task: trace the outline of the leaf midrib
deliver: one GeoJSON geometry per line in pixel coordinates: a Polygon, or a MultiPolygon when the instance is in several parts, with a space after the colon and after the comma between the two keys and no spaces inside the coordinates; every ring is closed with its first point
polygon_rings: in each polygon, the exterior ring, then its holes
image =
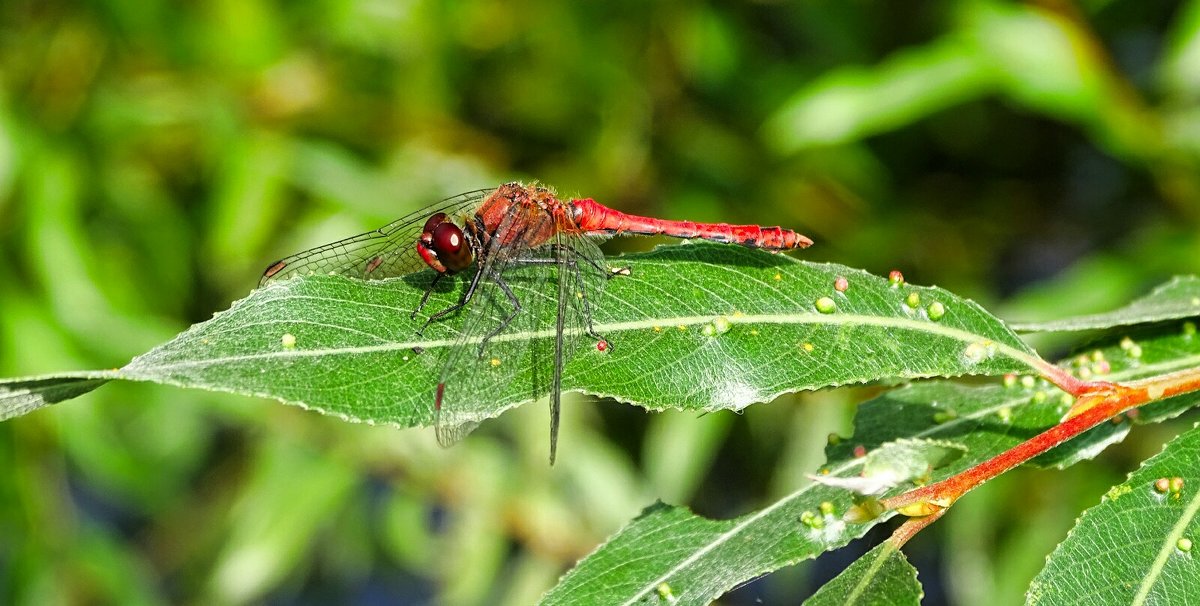
{"type": "MultiPolygon", "coordinates": [[[[729,315],[694,315],[603,324],[595,324],[595,330],[602,334],[646,330],[666,327],[706,325],[721,317],[731,324],[778,325],[865,325],[905,329],[943,336],[970,345],[987,339],[999,352],[1032,368],[1036,368],[1040,361],[1036,355],[972,332],[935,323],[904,318],[882,317],[857,314],[829,314],[811,313],[789,314],[743,314],[733,313],[729,315]]],[[[482,342],[482,337],[463,342],[456,339],[431,339],[385,343],[376,345],[312,349],[296,348],[204,359],[196,359],[151,366],[157,370],[168,370],[256,360],[362,354],[410,350],[415,348],[432,350],[462,343],[472,344],[482,342]]],[[[556,334],[553,328],[534,331],[521,331],[503,334],[492,338],[492,343],[549,338],[556,334]]],[[[582,334],[580,328],[564,332],[571,336],[582,334]]],[[[139,360],[135,359],[127,368],[137,369],[139,360]]],[[[280,320],[279,324],[288,324],[287,320],[280,320]]]]}
{"type": "Polygon", "coordinates": [[[880,571],[896,549],[891,541],[886,541],[881,551],[877,554],[876,559],[863,574],[850,593],[846,596],[845,604],[856,604],[860,598],[880,571]]]}

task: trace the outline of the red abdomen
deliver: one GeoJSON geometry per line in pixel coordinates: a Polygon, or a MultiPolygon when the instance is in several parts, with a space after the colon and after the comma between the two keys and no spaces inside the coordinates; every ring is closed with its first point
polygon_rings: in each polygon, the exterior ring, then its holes
{"type": "Polygon", "coordinates": [[[613,235],[639,234],[644,235],[664,235],[680,238],[699,238],[718,242],[776,251],[807,247],[813,243],[810,239],[794,231],[778,227],[763,227],[755,225],[734,225],[665,220],[627,214],[614,210],[596,202],[591,198],[573,200],[569,203],[574,221],[579,229],[587,233],[613,235]]]}

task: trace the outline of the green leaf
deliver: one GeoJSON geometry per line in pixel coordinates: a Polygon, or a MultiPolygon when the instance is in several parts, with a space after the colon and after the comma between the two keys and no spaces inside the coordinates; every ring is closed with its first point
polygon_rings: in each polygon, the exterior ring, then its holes
{"type": "Polygon", "coordinates": [[[0,420],[4,420],[31,412],[39,408],[77,397],[93,390],[113,378],[121,378],[112,372],[92,372],[68,373],[43,377],[0,380],[0,420]]]}
{"type": "Polygon", "coordinates": [[[1102,329],[1200,316],[1200,276],[1178,276],[1154,289],[1151,293],[1134,301],[1122,308],[1104,313],[1085,315],[1044,322],[1009,322],[1009,326],[1018,331],[1035,332],[1075,331],[1095,329],[1102,329]]]}
{"type": "MultiPolygon", "coordinates": [[[[862,271],[831,264],[815,264],[741,247],[702,244],[666,247],[617,259],[632,275],[611,278],[605,291],[592,297],[594,328],[613,346],[608,352],[584,347],[564,368],[563,387],[659,409],[674,408],[704,411],[741,408],[792,391],[871,381],[967,374],[996,374],[1030,368],[1040,360],[1017,336],[975,304],[937,288],[896,284],[862,271]],[[838,277],[847,280],[844,293],[834,288],[838,277]]],[[[287,280],[260,290],[108,376],[270,397],[352,420],[411,426],[431,424],[435,389],[446,353],[459,337],[462,316],[431,324],[423,337],[416,337],[423,318],[410,319],[433,273],[425,271],[396,280],[367,282],[326,275],[287,280]]],[[[505,344],[533,340],[542,351],[553,335],[553,305],[538,305],[547,293],[523,289],[529,282],[509,279],[515,292],[543,314],[534,332],[504,331],[491,340],[483,358],[496,366],[516,364],[516,380],[498,387],[466,413],[474,423],[547,393],[548,359],[533,363],[526,357],[508,358],[505,344]]],[[[448,286],[433,293],[428,309],[442,309],[457,300],[459,290],[448,286]]],[[[28,412],[28,401],[8,413],[28,412]]],[[[8,383],[7,390],[24,388],[28,383],[8,383]]]]}
{"type": "MultiPolygon", "coordinates": [[[[654,595],[657,586],[666,582],[682,603],[706,604],[743,582],[843,545],[889,517],[890,513],[864,524],[848,524],[841,518],[853,503],[847,491],[822,484],[808,484],[760,510],[729,520],[708,520],[683,509],[661,505],[649,509],[576,566],[545,597],[544,604],[569,604],[587,598],[603,603],[633,604],[654,595]]],[[[853,439],[835,439],[826,450],[827,462],[817,473],[828,478],[858,479],[874,451],[892,449],[903,440],[946,441],[966,448],[964,455],[929,473],[931,481],[943,479],[988,459],[1057,424],[1073,402],[1067,395],[1038,378],[1013,376],[992,384],[971,386],[949,381],[923,382],[892,390],[859,406],[853,439]]],[[[1181,367],[1200,365],[1200,338],[1173,327],[1160,327],[1157,332],[1141,335],[1136,342],[1122,339],[1108,347],[1069,358],[1061,364],[1076,374],[1103,372],[1106,379],[1127,380],[1170,372],[1181,367]]],[[[1040,465],[1064,466],[1094,455],[1129,432],[1129,417],[1097,427],[1056,448],[1037,460],[1040,465]]],[[[1162,401],[1163,416],[1175,414],[1200,400],[1200,395],[1190,394],[1162,401]]],[[[893,494],[912,486],[905,484],[888,491],[893,494]]]]}
{"type": "MultiPolygon", "coordinates": [[[[1116,346],[1105,348],[1102,352],[1111,363],[1114,375],[1121,380],[1137,379],[1166,374],[1183,369],[1200,367],[1200,336],[1196,335],[1194,325],[1188,321],[1175,326],[1163,325],[1120,337],[1116,346]]],[[[1200,399],[1200,393],[1188,393],[1147,404],[1126,414],[1137,424],[1150,424],[1174,417],[1195,405],[1200,399]]],[[[1071,366],[1078,366],[1082,356],[1078,356],[1071,362],[1071,366]]]]}
{"type": "Polygon", "coordinates": [[[765,509],[733,520],[715,521],[697,516],[685,508],[656,503],[585,559],[542,598],[541,604],[624,604],[655,603],[664,587],[670,590],[673,604],[707,604],[738,584],[804,558],[800,554],[814,555],[841,545],[865,532],[870,525],[848,525],[839,517],[852,505],[846,491],[818,485],[811,485],[765,509]]]}
{"type": "Polygon", "coordinates": [[[924,594],[917,577],[917,572],[907,560],[902,552],[895,548],[891,542],[885,541],[860,558],[803,603],[807,606],[884,606],[919,605],[924,594]]]}
{"type": "Polygon", "coordinates": [[[1049,557],[1046,566],[1033,581],[1027,595],[1027,604],[1186,604],[1196,598],[1198,571],[1196,560],[1200,546],[1200,431],[1194,428],[1166,445],[1161,453],[1148,460],[1122,484],[1112,488],[1099,504],[1085,512],[1067,538],[1049,557]]]}

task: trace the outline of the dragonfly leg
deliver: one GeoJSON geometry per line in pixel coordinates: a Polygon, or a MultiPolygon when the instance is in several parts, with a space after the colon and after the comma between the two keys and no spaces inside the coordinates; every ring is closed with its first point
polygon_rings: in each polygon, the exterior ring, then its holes
{"type": "Polygon", "coordinates": [[[422,335],[429,325],[463,308],[472,298],[478,286],[484,270],[480,267],[476,272],[471,281],[458,302],[430,316],[421,328],[417,332],[418,336],[422,335]]]}
{"type": "MultiPolygon", "coordinates": [[[[615,268],[606,268],[593,259],[586,257],[582,257],[585,262],[609,279],[615,276],[625,276],[630,275],[630,268],[626,266],[615,268]]],[[[522,259],[517,262],[532,264],[551,264],[560,262],[554,258],[532,258],[530,259],[522,259]]],[[[565,263],[573,267],[578,267],[577,259],[571,259],[565,263]]],[[[558,254],[563,248],[554,244],[551,248],[558,254]]]]}
{"type": "Polygon", "coordinates": [[[513,307],[513,311],[494,329],[487,334],[480,343],[478,353],[479,357],[483,357],[484,350],[489,341],[507,328],[521,311],[522,307],[519,300],[514,294],[506,282],[498,275],[494,275],[493,278],[495,282],[503,291],[513,307]]]}
{"type": "MultiPolygon", "coordinates": [[[[603,267],[594,259],[583,257],[584,261],[589,265],[593,267],[607,279],[610,279],[617,276],[628,276],[631,272],[629,266],[624,266],[617,268],[607,267],[603,267]]],[[[572,262],[573,266],[576,263],[572,262]]]]}
{"type": "Polygon", "coordinates": [[[446,274],[438,272],[433,279],[423,295],[421,300],[417,307],[410,313],[410,319],[415,317],[425,306],[437,283],[446,274]]]}
{"type": "MultiPolygon", "coordinates": [[[[588,298],[586,284],[580,272],[576,271],[575,274],[576,284],[578,288],[582,305],[582,309],[586,325],[587,334],[598,342],[603,342],[608,343],[606,339],[595,331],[592,320],[592,315],[588,298]]],[[[595,266],[595,264],[589,258],[588,262],[595,266]]],[[[610,278],[615,274],[609,274],[605,277],[610,278]]],[[[611,344],[607,345],[611,350],[611,344]]],[[[574,265],[573,260],[570,264],[574,265]]]]}

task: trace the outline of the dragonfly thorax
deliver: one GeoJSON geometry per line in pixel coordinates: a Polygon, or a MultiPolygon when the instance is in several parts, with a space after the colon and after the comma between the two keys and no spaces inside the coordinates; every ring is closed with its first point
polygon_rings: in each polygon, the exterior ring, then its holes
{"type": "Polygon", "coordinates": [[[454,273],[465,269],[472,263],[474,256],[472,248],[462,230],[448,218],[445,213],[440,212],[432,215],[427,221],[420,237],[416,243],[417,252],[427,265],[439,273],[454,273]]]}

